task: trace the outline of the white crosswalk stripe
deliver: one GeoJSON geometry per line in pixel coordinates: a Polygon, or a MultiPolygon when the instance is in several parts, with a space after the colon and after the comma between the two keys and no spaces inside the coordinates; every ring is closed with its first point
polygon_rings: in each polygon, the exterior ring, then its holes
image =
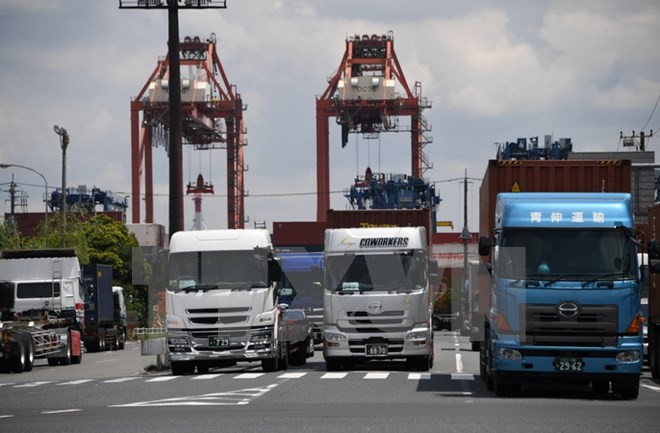
{"type": "Polygon", "coordinates": [[[348,373],[342,372],[329,372],[321,376],[321,379],[342,379],[348,375],[348,373]]]}
{"type": "Polygon", "coordinates": [[[178,378],[181,376],[161,376],[151,379],[144,381],[147,382],[165,382],[173,380],[178,378]]]}
{"type": "Polygon", "coordinates": [[[103,383],[120,383],[135,380],[141,378],[136,376],[137,377],[128,377],[112,379],[103,381],[103,383]]]}

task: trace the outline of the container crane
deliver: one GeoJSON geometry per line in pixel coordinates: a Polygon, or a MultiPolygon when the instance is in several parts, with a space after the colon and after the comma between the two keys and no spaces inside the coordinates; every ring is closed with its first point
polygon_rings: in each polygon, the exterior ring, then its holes
{"type": "Polygon", "coordinates": [[[200,172],[195,183],[189,183],[187,186],[187,194],[194,194],[193,199],[195,206],[195,212],[192,230],[204,230],[206,228],[203,222],[202,213],[202,194],[214,194],[214,188],[212,184],[204,181],[202,174],[200,172]]]}
{"type": "MultiPolygon", "coordinates": [[[[181,78],[182,137],[183,145],[191,145],[196,150],[227,149],[227,190],[228,228],[243,228],[245,219],[244,206],[244,148],[247,144],[243,113],[247,108],[235,86],[230,84],[218,55],[215,34],[203,41],[198,37],[185,37],[180,44],[179,52],[181,69],[190,72],[181,78]]],[[[163,145],[167,151],[169,128],[169,58],[160,60],[147,81],[138,94],[131,102],[132,189],[132,223],[140,223],[140,210],[142,176],[144,173],[145,222],[153,223],[153,178],[152,147],[163,145]]]]}
{"type": "Polygon", "coordinates": [[[424,147],[432,141],[428,133],[431,129],[422,113],[425,108],[430,108],[431,104],[421,94],[421,83],[415,82],[412,89],[408,84],[402,70],[394,48],[392,31],[387,34],[379,35],[351,35],[346,38],[346,49],[338,69],[330,79],[326,89],[316,102],[317,164],[317,221],[326,221],[326,214],[330,207],[329,156],[329,118],[334,116],[341,127],[342,147],[347,146],[349,133],[376,134],[389,131],[396,132],[402,131],[395,120],[400,116],[410,116],[411,150],[412,156],[410,176],[421,180],[424,171],[432,167],[423,151],[424,147]],[[395,85],[397,81],[404,93],[398,93],[395,85]]]}

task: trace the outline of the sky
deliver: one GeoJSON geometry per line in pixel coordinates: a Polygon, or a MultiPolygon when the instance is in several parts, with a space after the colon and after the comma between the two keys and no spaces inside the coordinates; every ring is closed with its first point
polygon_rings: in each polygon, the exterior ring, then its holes
{"type": "MultiPolygon", "coordinates": [[[[619,134],[660,129],[660,60],[660,4],[655,0],[484,1],[414,0],[407,2],[367,0],[226,0],[227,8],[179,12],[180,36],[217,37],[219,58],[230,82],[236,86],[248,108],[244,113],[247,132],[245,187],[245,228],[264,223],[271,231],[273,221],[313,221],[316,217],[315,102],[340,64],[348,35],[394,33],[394,47],[408,83],[421,82],[423,96],[433,104],[423,113],[432,128],[433,141],[424,150],[433,166],[423,176],[436,185],[441,200],[437,220],[454,222],[456,232],[463,227],[463,184],[458,179],[468,175],[468,227],[475,232],[478,226],[478,188],[488,160],[496,157],[496,142],[552,134],[554,140],[571,137],[575,151],[624,151],[619,134]]],[[[61,186],[62,152],[53,124],[66,128],[71,138],[67,151],[67,186],[97,187],[123,197],[131,194],[130,101],[146,83],[158,60],[167,54],[167,11],[159,10],[118,9],[119,0],[1,0],[0,9],[0,164],[20,164],[42,173],[51,189],[61,186]]],[[[330,183],[332,209],[347,209],[348,202],[342,193],[369,165],[374,172],[409,174],[411,157],[409,133],[384,133],[375,141],[351,134],[347,147],[341,148],[340,128],[330,119],[330,183]]],[[[203,197],[203,217],[206,228],[227,228],[225,150],[198,152],[183,148],[184,183],[194,182],[200,173],[215,186],[216,195],[203,197]]],[[[28,212],[43,212],[44,180],[27,169],[0,169],[0,192],[5,212],[9,211],[8,183],[13,179],[27,195],[28,212]]],[[[163,147],[154,149],[155,222],[168,227],[168,161],[163,147]]],[[[185,197],[185,229],[192,229],[194,212],[192,196],[185,197]]],[[[655,152],[660,136],[648,139],[647,148],[655,152]]]]}

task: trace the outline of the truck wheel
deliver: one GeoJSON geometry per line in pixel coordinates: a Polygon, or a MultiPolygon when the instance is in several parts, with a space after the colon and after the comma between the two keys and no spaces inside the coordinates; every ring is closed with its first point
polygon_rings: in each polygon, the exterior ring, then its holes
{"type": "Polygon", "coordinates": [[[106,339],[105,330],[101,328],[98,330],[98,334],[97,336],[98,342],[99,352],[105,351],[106,349],[106,339]]]}
{"type": "Polygon", "coordinates": [[[194,372],[195,365],[193,363],[184,361],[172,361],[171,364],[171,368],[172,374],[176,376],[181,375],[190,374],[194,372]]]}
{"type": "Polygon", "coordinates": [[[262,368],[264,372],[273,372],[278,370],[279,362],[279,358],[277,357],[272,357],[274,358],[263,359],[261,363],[262,363],[262,368]]]}
{"type": "Polygon", "coordinates": [[[24,371],[26,359],[25,348],[22,340],[16,343],[16,353],[10,359],[10,364],[9,366],[11,371],[15,373],[20,373],[24,371]]]}
{"type": "Polygon", "coordinates": [[[633,400],[638,398],[639,390],[639,377],[627,377],[622,379],[612,380],[612,389],[613,393],[620,394],[624,400],[633,400]]]}
{"type": "Polygon", "coordinates": [[[290,361],[291,365],[301,366],[306,364],[307,356],[307,342],[299,342],[295,344],[296,351],[290,354],[290,361]]]}
{"type": "Polygon", "coordinates": [[[126,335],[124,330],[122,329],[121,329],[117,332],[119,332],[118,345],[118,350],[124,350],[125,348],[126,335]]]}
{"type": "Polygon", "coordinates": [[[69,334],[66,345],[65,353],[64,357],[59,358],[59,363],[62,365],[70,365],[72,361],[72,342],[71,335],[69,334]]]}
{"type": "Polygon", "coordinates": [[[326,366],[326,370],[329,371],[340,371],[342,367],[342,363],[340,359],[332,358],[326,358],[325,360],[326,366]]]}
{"type": "Polygon", "coordinates": [[[27,372],[32,371],[34,364],[35,352],[33,343],[31,337],[27,336],[25,340],[26,358],[24,369],[27,372]]]}

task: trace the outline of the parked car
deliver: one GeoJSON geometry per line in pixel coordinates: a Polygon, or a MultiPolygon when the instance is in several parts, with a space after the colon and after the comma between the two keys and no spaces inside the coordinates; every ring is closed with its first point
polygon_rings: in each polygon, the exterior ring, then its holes
{"type": "Polygon", "coordinates": [[[304,311],[300,309],[287,309],[284,313],[284,331],[286,334],[286,338],[289,343],[289,361],[291,365],[305,365],[307,357],[308,358],[314,355],[314,337],[313,324],[306,315],[304,311]]]}

